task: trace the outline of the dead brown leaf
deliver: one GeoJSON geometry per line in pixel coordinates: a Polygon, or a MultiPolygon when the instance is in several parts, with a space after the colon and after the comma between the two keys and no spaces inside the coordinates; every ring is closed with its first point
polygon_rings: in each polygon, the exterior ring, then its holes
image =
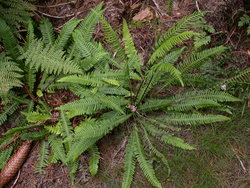
{"type": "Polygon", "coordinates": [[[145,21],[152,20],[154,17],[154,15],[152,11],[148,6],[146,9],[142,10],[133,17],[133,20],[136,21],[145,21]]]}

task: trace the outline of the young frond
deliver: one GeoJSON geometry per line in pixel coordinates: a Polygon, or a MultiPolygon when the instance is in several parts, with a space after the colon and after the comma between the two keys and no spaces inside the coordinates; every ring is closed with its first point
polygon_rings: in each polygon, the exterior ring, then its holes
{"type": "Polygon", "coordinates": [[[47,126],[43,127],[49,132],[53,134],[62,136],[62,127],[61,123],[57,123],[56,125],[47,126]]]}
{"type": "MultiPolygon", "coordinates": [[[[72,137],[73,132],[72,128],[73,129],[71,125],[70,121],[66,116],[64,111],[62,110],[61,109],[61,114],[59,122],[61,124],[62,130],[62,136],[66,139],[71,139],[72,137]]],[[[68,149],[67,147],[66,149],[68,149]]]]}
{"type": "Polygon", "coordinates": [[[7,24],[1,17],[0,20],[0,38],[3,43],[4,47],[8,54],[9,55],[14,59],[15,59],[19,56],[19,52],[18,47],[19,47],[18,42],[13,33],[11,29],[7,24]]]}
{"type": "Polygon", "coordinates": [[[136,130],[135,132],[135,149],[136,157],[139,163],[140,167],[142,170],[145,176],[148,180],[153,186],[158,188],[162,188],[162,186],[158,179],[157,178],[155,174],[155,172],[153,168],[153,165],[146,159],[146,155],[142,145],[141,140],[136,130]]]}
{"type": "Polygon", "coordinates": [[[54,46],[55,49],[60,49],[63,50],[67,43],[69,38],[71,37],[72,33],[77,26],[80,22],[82,20],[79,20],[75,18],[71,20],[64,25],[59,35],[55,41],[54,46]]]}
{"type": "Polygon", "coordinates": [[[32,19],[29,19],[27,28],[26,43],[25,45],[28,46],[31,42],[32,41],[35,39],[34,28],[33,24],[32,19]]]}
{"type": "Polygon", "coordinates": [[[39,70],[43,71],[48,74],[58,74],[56,75],[63,73],[65,74],[80,73],[82,72],[78,66],[78,65],[69,59],[65,58],[64,53],[64,52],[54,47],[47,46],[44,48],[42,42],[38,40],[34,40],[29,46],[25,53],[21,55],[20,59],[25,59],[25,63],[26,65],[30,65],[30,67],[34,67],[37,71],[39,70]]]}
{"type": "Polygon", "coordinates": [[[165,131],[156,127],[155,125],[149,124],[145,122],[142,122],[145,128],[152,136],[156,138],[160,141],[166,143],[164,144],[169,144],[173,146],[181,148],[187,150],[192,150],[196,148],[192,146],[187,143],[182,139],[178,137],[173,136],[165,131]]]}
{"type": "Polygon", "coordinates": [[[9,90],[10,90],[15,87],[21,87],[22,85],[21,79],[22,75],[21,74],[22,70],[18,67],[16,63],[10,60],[6,57],[2,56],[0,56],[0,97],[8,94],[9,90]]]}
{"type": "Polygon", "coordinates": [[[55,40],[55,36],[52,23],[50,22],[48,18],[43,18],[40,23],[40,30],[42,34],[42,39],[44,44],[47,45],[52,46],[54,44],[55,40]]]}
{"type": "Polygon", "coordinates": [[[99,18],[102,14],[105,11],[102,9],[103,3],[101,3],[98,5],[93,9],[91,11],[86,17],[82,20],[77,28],[82,34],[82,38],[83,36],[86,41],[90,41],[92,38],[93,33],[96,26],[99,20],[99,18]]]}
{"type": "Polygon", "coordinates": [[[196,33],[192,31],[186,31],[179,34],[175,35],[168,39],[163,42],[159,47],[155,48],[155,49],[152,55],[150,56],[149,63],[150,64],[154,63],[157,59],[162,57],[176,45],[182,43],[186,40],[187,40],[193,36],[197,34],[196,33]]]}
{"type": "Polygon", "coordinates": [[[231,119],[225,116],[221,115],[206,114],[208,115],[200,114],[184,114],[181,113],[179,114],[165,115],[161,117],[159,117],[155,118],[157,119],[171,125],[190,125],[194,126],[197,125],[208,124],[217,122],[226,121],[230,120],[231,119]]]}
{"type": "Polygon", "coordinates": [[[97,145],[94,145],[90,147],[89,150],[90,157],[89,160],[89,170],[91,175],[94,176],[95,176],[98,170],[98,165],[100,161],[100,151],[99,153],[97,145]]]}
{"type": "Polygon", "coordinates": [[[45,174],[46,173],[44,169],[42,169],[48,165],[49,150],[48,147],[48,142],[43,140],[40,145],[39,156],[37,163],[35,167],[35,173],[45,174]]]}
{"type": "Polygon", "coordinates": [[[135,138],[135,130],[133,130],[133,131],[129,137],[127,145],[125,150],[124,165],[124,173],[123,177],[122,188],[130,188],[131,182],[132,184],[133,177],[135,170],[136,162],[135,149],[136,145],[135,138]]]}
{"type": "Polygon", "coordinates": [[[129,31],[129,29],[126,21],[124,18],[123,23],[123,40],[125,47],[125,51],[128,58],[129,65],[129,69],[134,69],[139,73],[141,73],[141,64],[139,55],[137,53],[137,49],[136,51],[135,46],[133,40],[133,39],[129,31]]]}

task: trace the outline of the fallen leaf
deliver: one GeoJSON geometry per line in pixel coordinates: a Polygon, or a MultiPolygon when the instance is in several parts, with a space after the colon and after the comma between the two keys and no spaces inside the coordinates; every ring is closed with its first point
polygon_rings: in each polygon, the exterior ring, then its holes
{"type": "Polygon", "coordinates": [[[143,21],[152,20],[154,17],[154,15],[152,11],[148,6],[146,9],[142,10],[133,17],[133,20],[136,21],[143,21]]]}

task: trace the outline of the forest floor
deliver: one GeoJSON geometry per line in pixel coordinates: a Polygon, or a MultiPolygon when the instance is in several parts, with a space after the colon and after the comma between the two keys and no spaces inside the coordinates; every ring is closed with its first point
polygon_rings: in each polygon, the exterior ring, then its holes
{"type": "MultiPolygon", "coordinates": [[[[190,128],[187,132],[183,131],[183,136],[198,146],[198,150],[194,151],[186,151],[166,147],[162,149],[167,155],[172,172],[170,178],[166,179],[166,173],[162,171],[159,163],[156,167],[157,173],[163,183],[164,187],[203,188],[218,188],[222,187],[229,188],[245,188],[250,187],[250,129],[249,127],[250,117],[249,118],[250,108],[242,103],[232,109],[234,113],[231,122],[205,126],[203,127],[190,128]]],[[[195,11],[204,10],[209,10],[214,11],[206,16],[207,22],[215,28],[216,32],[210,35],[212,39],[211,46],[221,44],[231,46],[231,51],[227,54],[221,67],[224,71],[230,73],[231,69],[243,69],[250,66],[250,38],[246,36],[246,31],[242,28],[236,27],[244,8],[243,0],[178,0],[174,1],[173,9],[171,14],[167,14],[166,9],[166,0],[105,0],[104,5],[105,11],[104,15],[112,26],[119,31],[122,27],[122,19],[124,18],[128,21],[135,44],[141,56],[146,60],[151,51],[152,46],[158,36],[183,17],[195,11]]],[[[95,177],[91,177],[88,171],[88,158],[87,154],[82,156],[78,174],[76,178],[75,185],[71,184],[66,167],[58,164],[50,164],[46,169],[46,174],[43,175],[34,173],[35,162],[38,157],[38,144],[34,142],[31,151],[27,160],[18,174],[6,187],[27,188],[58,188],[82,187],[91,188],[119,188],[122,180],[124,150],[127,139],[126,135],[118,134],[119,131],[115,130],[99,142],[101,154],[100,170],[95,177]]],[[[48,0],[37,4],[38,10],[34,18],[38,20],[43,16],[47,17],[52,21],[55,31],[59,32],[63,25],[74,17],[83,18],[102,0],[67,1],[69,0],[48,0]]],[[[148,188],[152,187],[138,169],[134,179],[133,187],[137,188],[141,187],[148,188]]],[[[100,26],[97,26],[94,36],[96,40],[101,40],[102,34],[100,30],[100,26]]]]}

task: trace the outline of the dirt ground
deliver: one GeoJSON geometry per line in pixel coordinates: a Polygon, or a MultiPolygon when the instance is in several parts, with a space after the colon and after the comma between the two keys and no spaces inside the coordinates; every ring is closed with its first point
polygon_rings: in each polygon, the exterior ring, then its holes
{"type": "MultiPolygon", "coordinates": [[[[112,26],[117,29],[121,28],[123,17],[129,21],[137,19],[141,19],[144,24],[139,27],[131,27],[131,32],[135,40],[135,44],[141,56],[146,60],[156,37],[165,31],[183,17],[197,10],[211,10],[213,12],[207,16],[208,23],[214,26],[216,32],[211,35],[212,39],[212,45],[218,42],[225,45],[230,45],[234,53],[243,64],[241,68],[250,67],[250,42],[243,29],[236,27],[238,19],[244,8],[244,4],[243,0],[196,0],[178,0],[174,1],[173,10],[171,14],[166,14],[166,0],[105,0],[104,5],[106,10],[104,15],[112,26]],[[145,17],[141,12],[146,9],[148,11],[145,17]]],[[[100,141],[99,145],[101,153],[101,168],[98,177],[92,178],[89,173],[87,168],[88,156],[84,154],[81,158],[81,162],[75,185],[71,185],[68,175],[67,168],[59,164],[50,164],[46,169],[46,174],[43,175],[34,173],[34,168],[38,154],[38,143],[33,142],[31,151],[27,160],[17,175],[5,188],[51,188],[49,187],[58,188],[82,187],[91,188],[101,188],[118,187],[121,181],[122,167],[125,143],[127,139],[125,135],[117,135],[115,132],[100,141]]],[[[38,20],[43,16],[50,18],[53,24],[55,31],[59,32],[63,25],[68,21],[74,17],[83,18],[88,14],[91,9],[101,2],[101,0],[67,1],[69,0],[48,0],[37,4],[38,8],[38,12],[36,12],[35,19],[38,20]]],[[[98,26],[94,36],[96,40],[101,40],[102,34],[100,30],[100,26],[98,26]]],[[[5,131],[2,127],[0,132],[5,131]]]]}

